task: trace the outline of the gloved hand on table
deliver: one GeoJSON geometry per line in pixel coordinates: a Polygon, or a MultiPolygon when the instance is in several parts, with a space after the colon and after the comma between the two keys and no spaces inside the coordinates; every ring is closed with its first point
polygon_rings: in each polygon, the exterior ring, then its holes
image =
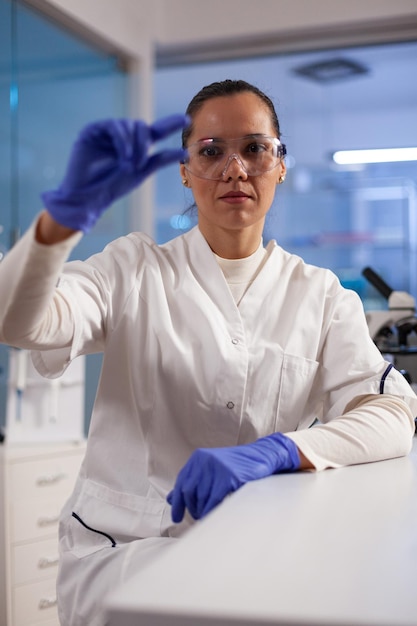
{"type": "Polygon", "coordinates": [[[164,118],[150,125],[141,120],[111,119],[96,122],[84,127],[73,147],[64,179],[58,189],[45,192],[41,196],[45,207],[58,224],[86,232],[92,228],[105,209],[118,199],[135,188],[148,176],[164,165],[183,159],[185,152],[181,149],[168,149],[149,155],[148,151],[154,142],[165,138],[172,133],[185,127],[189,123],[188,116],[179,114],[164,118]]]}
{"type": "Polygon", "coordinates": [[[168,494],[167,499],[172,506],[172,520],[177,523],[182,521],[186,508],[194,519],[199,519],[204,516],[223,500],[226,495],[236,490],[247,482],[285,471],[296,471],[300,466],[300,458],[296,444],[289,438],[281,433],[275,433],[249,444],[220,448],[204,448],[196,450],[179,473],[173,490],[168,494]]]}

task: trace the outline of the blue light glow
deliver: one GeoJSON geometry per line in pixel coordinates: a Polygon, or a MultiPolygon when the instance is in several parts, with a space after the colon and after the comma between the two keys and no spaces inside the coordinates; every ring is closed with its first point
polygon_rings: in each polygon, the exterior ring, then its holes
{"type": "Polygon", "coordinates": [[[19,94],[18,88],[17,84],[14,83],[10,85],[10,94],[9,99],[10,97],[10,108],[12,111],[17,109],[18,106],[19,94]]]}
{"type": "Polygon", "coordinates": [[[170,224],[173,229],[178,230],[187,230],[191,225],[191,220],[188,216],[176,214],[170,218],[170,224]]]}

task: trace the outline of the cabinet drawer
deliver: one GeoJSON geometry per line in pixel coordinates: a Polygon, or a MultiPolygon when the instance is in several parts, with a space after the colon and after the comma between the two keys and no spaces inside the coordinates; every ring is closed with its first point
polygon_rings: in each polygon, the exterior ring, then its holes
{"type": "Polygon", "coordinates": [[[12,573],[13,577],[12,584],[17,585],[25,584],[39,580],[49,578],[55,578],[57,574],[58,564],[58,539],[55,538],[23,545],[15,546],[12,553],[12,573]]]}
{"type": "Polygon", "coordinates": [[[32,500],[12,502],[10,506],[11,522],[10,530],[12,543],[15,543],[53,536],[57,538],[59,517],[64,503],[69,494],[65,493],[60,495],[60,497],[53,500],[48,499],[32,500]]]}
{"type": "Polygon", "coordinates": [[[41,459],[33,461],[21,462],[11,464],[9,479],[9,489],[10,499],[12,500],[42,497],[53,497],[64,492],[68,496],[75,482],[82,459],[82,455],[72,455],[60,457],[41,459]]]}
{"type": "Polygon", "coordinates": [[[58,623],[56,600],[56,584],[55,579],[44,581],[34,584],[18,586],[13,588],[13,626],[32,626],[41,622],[47,622],[55,619],[58,623]]]}

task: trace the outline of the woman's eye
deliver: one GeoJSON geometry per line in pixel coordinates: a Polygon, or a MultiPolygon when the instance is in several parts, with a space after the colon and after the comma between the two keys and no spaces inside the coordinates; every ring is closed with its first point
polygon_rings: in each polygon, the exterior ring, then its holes
{"type": "Polygon", "coordinates": [[[266,146],[264,144],[256,143],[250,143],[247,148],[247,152],[256,154],[262,152],[263,152],[266,150],[266,146]]]}
{"type": "Polygon", "coordinates": [[[202,148],[199,153],[200,156],[212,158],[214,157],[218,157],[222,155],[222,152],[220,148],[215,146],[210,146],[208,147],[202,148]]]}

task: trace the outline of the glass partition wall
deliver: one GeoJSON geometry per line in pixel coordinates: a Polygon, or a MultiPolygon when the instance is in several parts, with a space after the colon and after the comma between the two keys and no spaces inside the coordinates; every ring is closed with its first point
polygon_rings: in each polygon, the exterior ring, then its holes
{"type": "MultiPolygon", "coordinates": [[[[40,193],[59,184],[64,171],[70,149],[79,130],[88,122],[105,117],[121,117],[127,114],[127,75],[121,68],[118,59],[92,47],[18,1],[0,0],[0,197],[1,201],[0,224],[0,258],[30,224],[42,207],[40,193]]],[[[78,258],[84,258],[101,249],[108,241],[126,232],[128,222],[127,203],[122,201],[109,210],[88,237],[83,238],[73,254],[78,258]]],[[[8,375],[8,348],[0,345],[0,425],[4,426],[6,410],[6,394],[8,375]]],[[[87,359],[86,416],[90,413],[95,391],[100,359],[94,356],[87,359]]]]}

